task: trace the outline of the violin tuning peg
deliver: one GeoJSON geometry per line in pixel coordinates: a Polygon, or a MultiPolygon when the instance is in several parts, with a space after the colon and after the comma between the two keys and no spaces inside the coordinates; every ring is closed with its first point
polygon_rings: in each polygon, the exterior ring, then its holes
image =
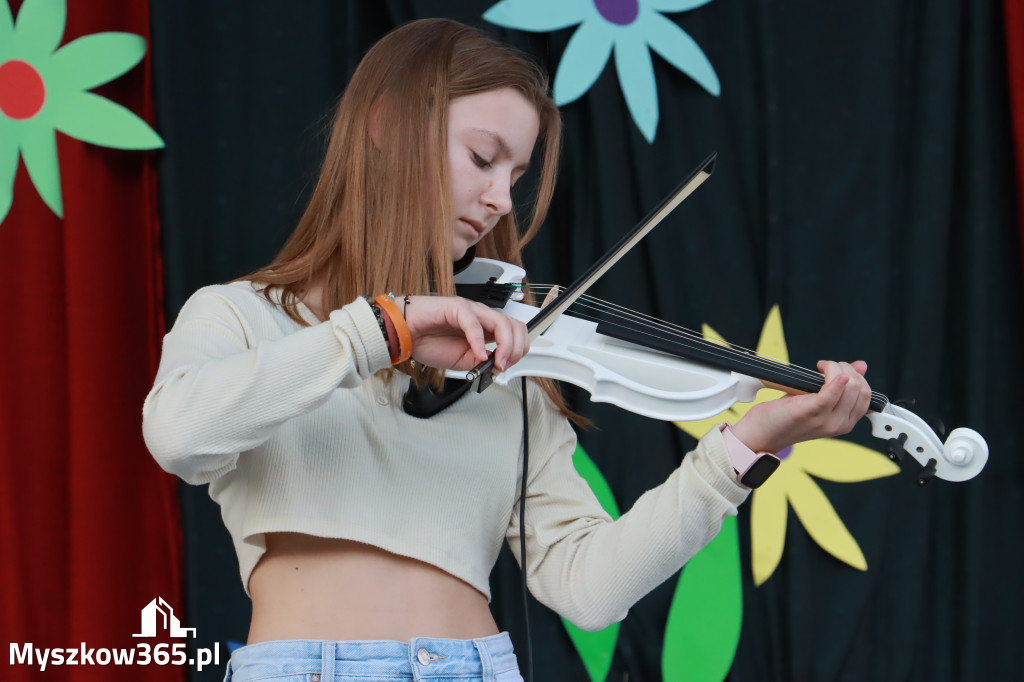
{"type": "Polygon", "coordinates": [[[935,417],[925,418],[925,422],[929,425],[939,438],[944,440],[946,435],[946,429],[942,420],[935,417]]]}
{"type": "Polygon", "coordinates": [[[891,438],[886,441],[886,448],[888,456],[892,461],[898,464],[901,463],[906,452],[903,445],[907,438],[907,434],[901,434],[900,438],[891,438]]]}
{"type": "Polygon", "coordinates": [[[916,401],[913,397],[909,397],[892,401],[895,406],[910,410],[914,407],[916,401]]]}
{"type": "Polygon", "coordinates": [[[936,471],[936,465],[937,461],[935,458],[931,458],[926,465],[922,468],[917,477],[917,483],[919,486],[923,486],[930,482],[934,478],[936,471]]]}

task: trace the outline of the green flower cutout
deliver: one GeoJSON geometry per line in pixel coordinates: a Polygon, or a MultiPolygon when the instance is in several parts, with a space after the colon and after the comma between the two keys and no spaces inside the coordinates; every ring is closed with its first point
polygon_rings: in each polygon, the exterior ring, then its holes
{"type": "Polygon", "coordinates": [[[15,25],[8,0],[0,0],[0,223],[7,217],[13,198],[13,187],[20,153],[33,184],[48,207],[62,218],[63,209],[55,130],[91,144],[121,149],[151,149],[163,147],[163,141],[143,120],[122,106],[88,91],[123,74],[136,65],[145,55],[146,41],[140,36],[128,33],[108,32],[83,36],[57,49],[65,30],[66,0],[24,0],[15,25]]]}
{"type": "MultiPolygon", "coordinates": [[[[681,574],[672,600],[664,634],[662,672],[665,680],[722,680],[731,667],[738,642],[742,617],[742,592],[737,524],[734,516],[723,520],[721,532],[687,563],[681,574]],[[700,619],[693,618],[694,613],[704,614],[700,619]]],[[[607,680],[618,639],[620,624],[616,622],[601,630],[592,632],[582,630],[563,618],[562,622],[580,656],[591,682],[603,682],[607,680]]],[[[603,475],[581,446],[578,444],[572,460],[579,474],[586,480],[605,511],[615,520],[620,514],[611,489],[603,475]]]]}
{"type": "MultiPolygon", "coordinates": [[[[867,562],[859,546],[814,478],[840,482],[862,482],[899,473],[898,466],[876,451],[842,440],[826,438],[797,444],[777,454],[784,460],[776,473],[751,494],[751,549],[754,584],[760,586],[774,573],[783,555],[789,506],[792,505],[798,519],[815,542],[832,556],[859,570],[867,570],[867,562]]],[[[696,439],[723,420],[735,424],[753,405],[780,397],[780,391],[762,389],[754,403],[738,404],[709,419],[676,424],[696,439]]],[[[788,363],[788,355],[778,306],[774,306],[766,320],[757,349],[757,354],[788,363]]],[[[702,331],[705,338],[727,345],[713,329],[705,325],[702,331]]]]}
{"type": "MultiPolygon", "coordinates": [[[[585,631],[579,628],[563,617],[562,622],[573,644],[580,656],[591,682],[603,682],[608,676],[619,634],[620,624],[614,623],[599,631],[585,631]]],[[[605,511],[614,519],[619,518],[620,513],[612,491],[605,478],[591,458],[578,443],[573,456],[573,464],[582,478],[587,482],[605,511]]]]}

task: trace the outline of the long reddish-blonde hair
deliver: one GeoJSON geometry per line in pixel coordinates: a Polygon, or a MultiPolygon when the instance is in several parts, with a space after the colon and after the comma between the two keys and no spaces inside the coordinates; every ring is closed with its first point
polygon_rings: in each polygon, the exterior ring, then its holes
{"type": "MultiPolygon", "coordinates": [[[[246,277],[278,290],[288,314],[301,323],[296,307],[303,292],[316,282],[323,286],[322,310],[334,310],[361,296],[390,291],[413,295],[455,293],[450,252],[454,233],[447,151],[448,104],[456,98],[502,88],[513,88],[535,106],[540,122],[537,144],[541,163],[531,215],[521,234],[513,210],[476,246],[477,255],[522,265],[521,249],[536,234],[546,215],[554,191],[561,140],[561,120],[543,70],[528,57],[468,26],[447,19],[424,19],[399,26],[380,39],[362,59],[345,91],[335,115],[321,171],[309,203],[295,230],[271,264],[246,277]],[[371,125],[379,131],[371,138],[371,125]]],[[[409,366],[403,368],[418,381],[425,379],[439,386],[440,372],[409,366]]],[[[555,384],[541,379],[545,392],[565,414],[570,414],[555,384]]]]}

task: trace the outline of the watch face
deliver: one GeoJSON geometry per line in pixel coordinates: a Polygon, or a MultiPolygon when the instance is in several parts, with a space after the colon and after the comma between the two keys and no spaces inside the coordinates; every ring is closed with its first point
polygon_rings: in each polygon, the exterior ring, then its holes
{"type": "Polygon", "coordinates": [[[741,483],[750,488],[758,488],[774,473],[781,463],[780,459],[771,455],[766,454],[760,456],[744,473],[740,479],[741,483]]]}

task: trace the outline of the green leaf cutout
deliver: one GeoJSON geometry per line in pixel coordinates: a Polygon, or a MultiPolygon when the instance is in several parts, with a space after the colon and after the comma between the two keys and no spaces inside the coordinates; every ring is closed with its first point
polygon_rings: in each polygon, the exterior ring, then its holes
{"type": "MultiPolygon", "coordinates": [[[[593,632],[584,631],[563,618],[562,622],[581,658],[592,682],[604,682],[608,675],[619,633],[619,623],[615,623],[599,631],[593,632]]],[[[610,487],[598,468],[585,452],[578,444],[573,456],[573,462],[577,471],[588,483],[603,508],[613,519],[617,519],[620,514],[610,487]]]]}
{"type": "Polygon", "coordinates": [[[723,682],[732,666],[739,640],[742,616],[742,587],[737,522],[735,517],[726,517],[718,536],[689,561],[682,571],[670,609],[666,627],[662,663],[663,679],[675,682],[723,682]]]}

